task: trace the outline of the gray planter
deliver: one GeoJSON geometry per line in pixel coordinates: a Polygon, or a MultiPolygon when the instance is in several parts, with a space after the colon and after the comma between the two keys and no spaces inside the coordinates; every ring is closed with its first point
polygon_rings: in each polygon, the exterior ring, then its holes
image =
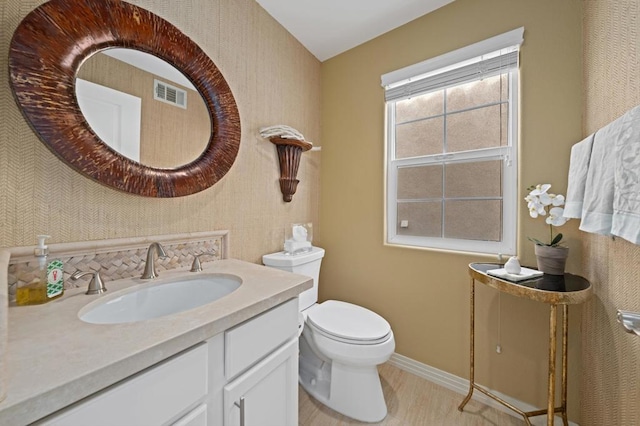
{"type": "Polygon", "coordinates": [[[535,251],[538,269],[546,274],[555,275],[564,275],[566,262],[569,250],[567,247],[558,247],[535,245],[535,251]]]}

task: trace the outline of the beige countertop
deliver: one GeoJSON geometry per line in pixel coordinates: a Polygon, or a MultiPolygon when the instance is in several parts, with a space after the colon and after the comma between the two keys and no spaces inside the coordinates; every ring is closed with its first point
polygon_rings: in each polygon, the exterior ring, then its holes
{"type": "MultiPolygon", "coordinates": [[[[23,425],[39,419],[161,361],[296,296],[313,285],[310,278],[238,260],[228,259],[203,264],[204,273],[221,273],[237,275],[242,279],[242,285],[234,292],[212,303],[187,311],[151,320],[120,324],[89,324],[78,319],[78,311],[91,302],[132,286],[150,282],[139,278],[105,282],[108,292],[102,295],[85,295],[86,288],[67,290],[63,297],[43,305],[9,308],[8,323],[9,336],[6,357],[6,399],[0,403],[0,425],[23,425]]],[[[192,273],[184,268],[163,272],[157,283],[177,276],[192,273]]]]}

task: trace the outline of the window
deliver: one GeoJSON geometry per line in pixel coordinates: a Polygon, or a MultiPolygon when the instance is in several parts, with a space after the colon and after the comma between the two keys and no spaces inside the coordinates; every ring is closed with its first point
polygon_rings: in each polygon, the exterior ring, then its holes
{"type": "Polygon", "coordinates": [[[518,57],[524,29],[520,28],[461,49],[382,76],[385,91],[387,119],[386,188],[386,242],[392,244],[475,252],[515,254],[517,178],[518,57]]]}

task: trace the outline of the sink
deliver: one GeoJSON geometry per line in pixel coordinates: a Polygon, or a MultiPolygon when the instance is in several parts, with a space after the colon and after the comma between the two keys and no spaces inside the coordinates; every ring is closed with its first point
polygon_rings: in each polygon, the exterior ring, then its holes
{"type": "Polygon", "coordinates": [[[215,301],[231,293],[240,287],[242,282],[241,278],[230,274],[208,273],[210,274],[198,274],[191,277],[183,277],[161,282],[151,282],[132,289],[123,290],[91,303],[81,309],[78,315],[81,320],[88,323],[103,324],[129,323],[167,316],[202,306],[215,301]]]}

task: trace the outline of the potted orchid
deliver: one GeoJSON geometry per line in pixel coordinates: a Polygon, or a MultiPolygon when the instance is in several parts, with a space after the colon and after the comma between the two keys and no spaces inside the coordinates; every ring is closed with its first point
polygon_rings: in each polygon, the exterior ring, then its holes
{"type": "Polygon", "coordinates": [[[531,217],[536,218],[542,216],[546,216],[545,222],[549,225],[549,243],[530,237],[528,238],[535,243],[535,252],[538,264],[538,269],[546,273],[556,275],[563,275],[568,251],[567,247],[562,246],[563,233],[558,233],[554,235],[554,227],[558,227],[563,225],[570,219],[563,217],[564,209],[563,207],[565,199],[563,195],[549,193],[550,184],[538,184],[538,185],[527,188],[530,192],[525,199],[531,217]]]}

